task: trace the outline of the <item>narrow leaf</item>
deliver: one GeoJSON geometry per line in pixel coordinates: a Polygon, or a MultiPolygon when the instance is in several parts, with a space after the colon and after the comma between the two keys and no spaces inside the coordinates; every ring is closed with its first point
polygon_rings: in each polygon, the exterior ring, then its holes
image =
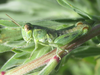
{"type": "Polygon", "coordinates": [[[83,11],[72,5],[67,1],[65,0],[57,0],[59,4],[60,4],[65,7],[69,7],[67,6],[71,7],[72,11],[73,10],[81,16],[87,18],[91,20],[95,20],[94,17],[83,11]]]}

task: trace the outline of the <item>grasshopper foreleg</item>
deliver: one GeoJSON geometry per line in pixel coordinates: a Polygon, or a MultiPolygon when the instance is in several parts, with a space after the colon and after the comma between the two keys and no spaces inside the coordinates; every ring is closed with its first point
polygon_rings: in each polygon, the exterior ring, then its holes
{"type": "Polygon", "coordinates": [[[38,47],[38,40],[35,40],[34,38],[35,47],[30,55],[30,59],[31,58],[34,52],[34,50],[35,52],[38,47]]]}

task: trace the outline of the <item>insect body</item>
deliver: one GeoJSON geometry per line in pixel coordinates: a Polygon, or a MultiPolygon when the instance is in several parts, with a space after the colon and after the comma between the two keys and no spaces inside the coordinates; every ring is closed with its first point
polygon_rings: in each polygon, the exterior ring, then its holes
{"type": "MultiPolygon", "coordinates": [[[[81,23],[83,22],[78,22],[74,28],[68,30],[64,29],[59,30],[55,30],[40,26],[34,25],[29,24],[31,23],[26,23],[24,27],[22,27],[22,35],[25,41],[29,43],[31,40],[34,40],[35,46],[35,48],[31,54],[31,57],[33,53],[38,47],[38,43],[42,44],[43,45],[49,45],[53,47],[56,47],[57,48],[57,53],[56,51],[57,55],[58,56],[59,56],[58,53],[57,54],[59,48],[61,51],[60,47],[65,45],[69,43],[83,35],[87,33],[88,31],[89,26],[85,24],[81,23]]],[[[14,20],[10,17],[13,21],[13,22],[17,24],[14,20]]],[[[8,14],[7,16],[9,17],[8,14]]]]}
{"type": "Polygon", "coordinates": [[[81,23],[83,22],[79,22],[75,25],[77,26],[73,28],[68,30],[64,29],[60,30],[55,30],[44,27],[39,26],[35,25],[31,25],[30,23],[27,23],[24,27],[22,31],[22,33],[24,40],[26,40],[28,43],[30,40],[34,40],[35,44],[35,48],[32,53],[31,55],[32,55],[34,51],[38,48],[38,43],[39,43],[43,45],[49,45],[53,47],[57,47],[57,53],[59,48],[60,50],[60,47],[65,45],[71,42],[80,36],[81,36],[87,33],[88,29],[89,26],[85,24],[81,23]]]}

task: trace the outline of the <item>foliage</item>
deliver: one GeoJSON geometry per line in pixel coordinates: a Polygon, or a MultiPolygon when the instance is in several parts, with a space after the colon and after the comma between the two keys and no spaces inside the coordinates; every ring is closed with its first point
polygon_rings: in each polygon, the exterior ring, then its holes
{"type": "MultiPolygon", "coordinates": [[[[100,16],[99,11],[100,13],[100,1],[98,0],[92,0],[94,1],[86,0],[69,0],[71,1],[65,0],[41,0],[7,0],[9,1],[3,4],[0,4],[0,19],[1,17],[0,24],[0,58],[0,67],[1,67],[0,71],[6,71],[11,68],[27,63],[35,59],[40,57],[45,54],[51,51],[51,47],[49,46],[43,46],[39,44],[39,47],[34,53],[30,60],[29,58],[30,54],[34,48],[34,42],[32,42],[28,44],[23,40],[20,27],[19,27],[13,23],[14,22],[8,20],[8,17],[4,14],[8,14],[12,17],[22,26],[26,23],[30,23],[34,25],[38,25],[49,28],[57,30],[65,28],[69,28],[79,21],[84,21],[90,24],[91,28],[99,24],[100,16]],[[9,51],[14,53],[8,61],[4,64],[2,57],[3,58],[9,57],[10,54],[11,53],[2,55],[3,52],[7,52],[9,51]]],[[[100,39],[100,35],[97,36],[89,40],[83,44],[79,47],[75,49],[70,53],[64,57],[63,58],[56,68],[52,71],[50,75],[93,75],[99,75],[100,61],[100,39]]],[[[32,72],[35,72],[31,75],[35,75],[42,69],[40,68],[35,71],[32,72]]]]}

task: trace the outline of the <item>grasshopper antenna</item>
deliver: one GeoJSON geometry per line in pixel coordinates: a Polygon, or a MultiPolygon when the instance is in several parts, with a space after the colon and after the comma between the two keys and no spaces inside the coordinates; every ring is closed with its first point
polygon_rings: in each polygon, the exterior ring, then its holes
{"type": "Polygon", "coordinates": [[[6,14],[12,21],[14,23],[18,26],[21,27],[16,21],[7,14],[6,14]]]}

